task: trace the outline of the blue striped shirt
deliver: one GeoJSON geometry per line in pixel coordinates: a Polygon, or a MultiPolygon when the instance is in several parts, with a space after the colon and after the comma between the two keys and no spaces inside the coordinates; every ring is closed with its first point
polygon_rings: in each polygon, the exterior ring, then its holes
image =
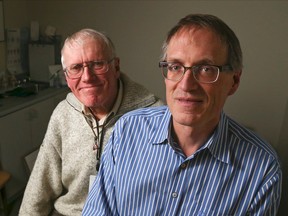
{"type": "Polygon", "coordinates": [[[163,215],[168,216],[191,215],[195,216],[214,215],[275,215],[280,201],[282,174],[277,156],[271,146],[253,133],[238,124],[223,113],[221,115],[221,119],[213,134],[201,148],[189,157],[185,157],[183,153],[173,144],[169,144],[169,135],[171,120],[171,114],[166,106],[154,108],[142,109],[131,112],[122,117],[115,126],[114,131],[103,153],[100,170],[86,201],[83,211],[83,216],[101,215],[105,216],[116,215],[126,216],[130,215],[143,216],[163,215]]]}

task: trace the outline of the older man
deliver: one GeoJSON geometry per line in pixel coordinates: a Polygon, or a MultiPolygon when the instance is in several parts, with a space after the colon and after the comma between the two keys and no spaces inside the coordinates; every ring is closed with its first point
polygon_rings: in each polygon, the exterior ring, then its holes
{"type": "Polygon", "coordinates": [[[100,155],[117,119],[125,113],[137,108],[161,105],[161,101],[142,86],[132,81],[120,71],[119,59],[116,55],[114,47],[110,39],[102,33],[89,29],[82,29],[66,39],[62,51],[62,63],[68,85],[72,92],[68,94],[66,99],[57,106],[51,117],[48,128],[37,159],[28,183],[25,192],[19,215],[23,216],[65,215],[69,216],[80,215],[88,192],[89,182],[96,175],[100,161],[100,155]]]}

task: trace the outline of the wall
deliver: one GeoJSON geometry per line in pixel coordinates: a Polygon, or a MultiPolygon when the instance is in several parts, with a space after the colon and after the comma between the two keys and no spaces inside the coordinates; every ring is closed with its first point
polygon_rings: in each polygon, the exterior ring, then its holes
{"type": "Polygon", "coordinates": [[[283,174],[282,193],[282,204],[280,207],[281,216],[282,214],[287,215],[288,192],[288,150],[287,146],[288,140],[287,132],[288,126],[288,102],[287,102],[285,115],[283,119],[283,123],[279,138],[279,144],[277,147],[279,154],[280,158],[282,158],[282,162],[283,162],[282,166],[283,174]]]}

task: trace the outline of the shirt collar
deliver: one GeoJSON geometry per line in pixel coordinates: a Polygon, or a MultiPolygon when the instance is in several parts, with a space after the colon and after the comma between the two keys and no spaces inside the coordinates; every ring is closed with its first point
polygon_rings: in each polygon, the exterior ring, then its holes
{"type": "Polygon", "coordinates": [[[167,144],[168,142],[168,137],[170,125],[171,118],[171,114],[168,107],[166,105],[166,111],[165,109],[164,115],[162,119],[160,124],[158,124],[162,126],[160,128],[159,126],[156,130],[154,135],[150,138],[150,142],[155,145],[167,144]]]}
{"type": "MultiPolygon", "coordinates": [[[[210,137],[206,142],[197,152],[203,151],[204,149],[208,149],[213,156],[214,157],[219,160],[223,162],[228,164],[230,161],[230,155],[227,142],[230,142],[227,139],[229,127],[228,126],[228,122],[229,122],[227,117],[222,111],[221,115],[220,120],[216,128],[213,133],[210,137]]],[[[162,119],[161,126],[162,127],[158,127],[157,131],[155,131],[155,135],[154,136],[150,138],[151,143],[155,145],[168,144],[169,134],[171,129],[170,128],[170,123],[172,118],[171,111],[170,113],[168,106],[164,115],[162,119]]]]}
{"type": "MultiPolygon", "coordinates": [[[[116,114],[119,108],[122,101],[123,93],[123,84],[120,78],[119,81],[119,88],[116,100],[110,112],[98,122],[99,124],[99,126],[103,126],[105,122],[108,117],[116,114]]],[[[82,105],[82,113],[90,118],[95,120],[93,117],[88,107],[86,107],[83,103],[82,105]]]]}
{"type": "Polygon", "coordinates": [[[220,120],[217,126],[212,134],[205,143],[197,152],[203,151],[204,149],[208,149],[212,156],[221,161],[225,163],[229,164],[230,160],[230,155],[228,147],[229,146],[228,142],[229,142],[228,130],[229,132],[228,121],[227,117],[222,111],[220,118],[220,120]]]}
{"type": "Polygon", "coordinates": [[[231,156],[229,146],[230,141],[229,136],[230,138],[229,131],[229,118],[224,114],[226,113],[222,112],[221,115],[219,123],[212,136],[213,139],[211,141],[207,146],[207,147],[213,156],[219,160],[225,163],[229,164],[231,160],[231,156]]]}

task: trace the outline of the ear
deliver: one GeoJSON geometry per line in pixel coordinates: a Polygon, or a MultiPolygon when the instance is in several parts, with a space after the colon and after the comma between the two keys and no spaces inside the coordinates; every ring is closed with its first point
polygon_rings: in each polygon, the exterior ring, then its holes
{"type": "Polygon", "coordinates": [[[238,88],[240,84],[240,79],[242,72],[243,71],[236,71],[238,72],[234,72],[233,77],[233,82],[230,90],[228,94],[229,95],[233,95],[236,91],[238,88]]]}
{"type": "Polygon", "coordinates": [[[114,60],[114,61],[115,72],[118,79],[120,76],[120,59],[116,57],[114,60]]]}
{"type": "Polygon", "coordinates": [[[120,71],[120,59],[117,57],[115,57],[114,62],[114,66],[116,71],[120,71]]]}
{"type": "Polygon", "coordinates": [[[66,82],[68,87],[70,88],[70,83],[66,74],[66,73],[63,72],[65,77],[66,82]]]}

